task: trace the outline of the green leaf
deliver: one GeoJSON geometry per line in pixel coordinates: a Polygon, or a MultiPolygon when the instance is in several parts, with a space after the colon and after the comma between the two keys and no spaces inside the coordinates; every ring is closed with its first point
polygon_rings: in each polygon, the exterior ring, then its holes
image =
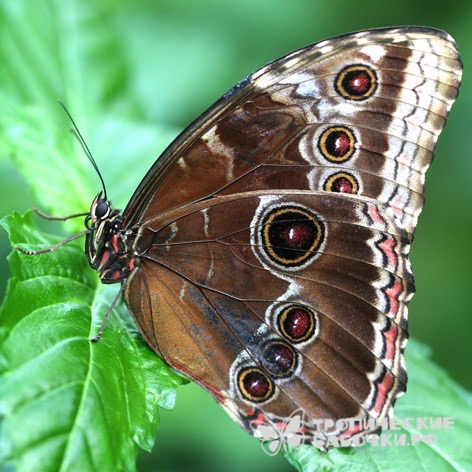
{"type": "MultiPolygon", "coordinates": [[[[38,2],[6,0],[0,3],[0,27],[3,35],[0,44],[0,109],[0,158],[9,155],[34,193],[35,202],[44,210],[56,215],[65,215],[80,211],[86,211],[100,188],[100,183],[82,148],[70,133],[71,123],[55,99],[59,98],[66,104],[94,155],[107,183],[111,187],[115,208],[124,206],[139,182],[162,150],[176,134],[176,130],[162,125],[150,124],[139,111],[139,103],[129,86],[128,75],[132,73],[125,56],[126,41],[122,38],[120,27],[112,20],[114,8],[105,1],[45,0],[38,2]]],[[[65,225],[69,229],[79,230],[72,220],[65,225]]]]}
{"type": "Polygon", "coordinates": [[[399,399],[395,407],[395,419],[398,429],[384,430],[378,442],[355,448],[331,448],[326,454],[310,446],[290,449],[283,454],[297,470],[306,472],[317,471],[341,471],[358,472],[403,470],[460,471],[472,470],[472,394],[466,391],[455,382],[438,366],[430,360],[431,353],[427,347],[415,340],[410,340],[406,352],[406,359],[409,375],[409,380],[407,394],[399,399]]]}
{"type": "Polygon", "coordinates": [[[82,114],[85,104],[116,105],[118,100],[123,107],[134,108],[133,100],[124,100],[123,91],[127,88],[128,72],[119,34],[112,22],[106,18],[114,12],[109,3],[102,1],[98,2],[67,0],[43,0],[39,2],[8,0],[2,0],[0,7],[0,23],[2,27],[2,39],[0,52],[4,61],[2,69],[2,88],[8,91],[10,95],[26,103],[44,104],[60,98],[82,114]]]}
{"type": "MultiPolygon", "coordinates": [[[[56,214],[64,212],[77,211],[79,198],[85,195],[94,195],[93,181],[89,176],[91,167],[79,145],[72,145],[67,118],[55,101],[58,97],[66,103],[86,135],[89,126],[93,126],[94,114],[87,109],[97,110],[97,104],[118,106],[118,101],[124,102],[124,89],[126,85],[125,60],[120,54],[121,49],[117,43],[119,36],[101,15],[101,5],[97,3],[93,9],[89,3],[70,0],[46,0],[39,2],[5,0],[0,3],[0,26],[3,34],[0,49],[1,67],[0,127],[4,152],[15,158],[17,166],[37,193],[37,201],[56,214]],[[63,192],[61,187],[50,183],[62,181],[68,192],[63,192]]],[[[128,104],[132,107],[133,101],[128,99],[128,104]]]]}
{"type": "MultiPolygon", "coordinates": [[[[44,256],[30,257],[15,252],[9,257],[12,275],[1,311],[0,386],[0,411],[5,418],[0,446],[3,459],[15,462],[19,470],[35,470],[40,463],[42,470],[134,470],[137,446],[150,450],[154,442],[154,431],[159,421],[157,406],[172,408],[175,400],[175,389],[183,380],[168,369],[143,342],[123,305],[116,307],[102,340],[95,346],[87,340],[95,334],[117,291],[117,287],[103,287],[87,265],[83,250],[72,243],[44,256]]],[[[127,71],[120,30],[110,19],[112,9],[102,12],[107,3],[48,0],[37,2],[7,0],[0,4],[1,45],[0,156],[8,155],[31,188],[37,206],[57,216],[86,210],[101,187],[93,169],[71,133],[69,120],[55,101],[58,96],[67,104],[93,152],[111,190],[115,206],[123,208],[137,184],[163,148],[176,133],[169,128],[144,123],[137,112],[136,102],[127,89],[127,71]]],[[[3,220],[13,243],[33,248],[49,246],[59,240],[39,233],[29,217],[16,214],[3,220]]],[[[83,230],[83,219],[67,221],[65,229],[69,232],[83,230]]]]}
{"type": "MultiPolygon", "coordinates": [[[[0,413],[4,416],[2,450],[3,460],[14,462],[20,471],[43,470],[134,470],[138,445],[148,451],[152,448],[159,417],[157,407],[173,408],[177,386],[182,383],[182,378],[173,373],[147,346],[138,334],[123,303],[115,309],[101,341],[93,345],[89,340],[97,330],[116,293],[116,288],[101,286],[91,270],[85,270],[86,260],[82,250],[71,244],[40,256],[27,256],[15,251],[9,258],[12,275],[0,314],[2,326],[1,358],[0,413]]],[[[9,231],[12,244],[32,249],[51,245],[55,239],[39,233],[33,224],[30,213],[24,216],[16,213],[2,220],[2,225],[9,231]]]]}

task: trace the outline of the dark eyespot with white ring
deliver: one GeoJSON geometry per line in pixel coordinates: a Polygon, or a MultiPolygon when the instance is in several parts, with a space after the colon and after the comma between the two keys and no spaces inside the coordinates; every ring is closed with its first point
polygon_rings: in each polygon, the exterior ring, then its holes
{"type": "Polygon", "coordinates": [[[324,158],[333,163],[337,164],[345,162],[351,158],[356,150],[356,146],[357,140],[353,131],[345,126],[333,126],[324,130],[321,134],[318,140],[318,148],[324,158]]]}
{"type": "Polygon", "coordinates": [[[323,190],[331,192],[346,193],[353,194],[357,194],[359,190],[359,184],[356,178],[351,174],[347,172],[337,172],[328,177],[325,181],[323,185],[323,190]]]}
{"type": "Polygon", "coordinates": [[[238,388],[243,398],[254,403],[262,403],[267,401],[274,395],[275,389],[273,382],[266,373],[259,368],[250,366],[251,367],[246,367],[240,370],[237,375],[237,382],[238,388]]]}
{"type": "Polygon", "coordinates": [[[286,340],[293,344],[303,343],[311,340],[316,336],[318,325],[317,317],[314,311],[306,306],[295,304],[283,307],[276,316],[275,322],[277,329],[286,340]]]}
{"type": "Polygon", "coordinates": [[[341,70],[336,77],[334,86],[336,91],[343,97],[349,100],[360,101],[368,99],[376,92],[378,84],[377,76],[374,70],[369,66],[362,64],[356,64],[345,67],[341,70]]]}
{"type": "Polygon", "coordinates": [[[316,256],[324,240],[325,234],[325,227],[323,222],[313,213],[309,210],[302,207],[287,205],[276,207],[266,214],[261,226],[260,236],[264,253],[268,259],[277,264],[289,268],[293,268],[300,267],[316,256]]]}
{"type": "Polygon", "coordinates": [[[298,357],[296,351],[285,341],[271,339],[265,343],[262,349],[262,366],[275,377],[282,378],[287,378],[293,375],[298,365],[298,357]]]}

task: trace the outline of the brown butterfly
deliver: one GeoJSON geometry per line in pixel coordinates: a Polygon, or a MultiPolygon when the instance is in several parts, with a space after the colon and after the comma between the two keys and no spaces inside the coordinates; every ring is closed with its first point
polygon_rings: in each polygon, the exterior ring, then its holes
{"type": "Polygon", "coordinates": [[[86,256],[104,283],[121,283],[124,300],[150,347],[170,365],[202,385],[251,435],[266,425],[298,424],[305,443],[317,435],[348,438],[377,431],[406,387],[407,379],[403,356],[407,337],[407,304],[414,292],[413,277],[407,256],[423,201],[424,175],[432,160],[435,144],[460,86],[462,67],[456,44],[446,33],[421,26],[363,31],[330,39],[297,51],[267,65],[238,84],[195,121],[169,147],[147,173],[122,214],[113,208],[105,193],[98,193],[86,218],[86,256]],[[301,410],[303,419],[292,415],[301,410]]]}

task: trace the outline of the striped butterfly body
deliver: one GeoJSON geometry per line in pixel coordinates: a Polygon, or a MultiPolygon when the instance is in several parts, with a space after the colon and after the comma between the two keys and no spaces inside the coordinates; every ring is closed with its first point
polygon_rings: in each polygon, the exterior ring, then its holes
{"type": "Polygon", "coordinates": [[[367,31],[341,36],[301,49],[267,65],[237,85],[183,132],[153,165],[121,215],[100,193],[93,202],[88,219],[86,250],[89,261],[104,283],[121,282],[125,301],[149,346],[171,366],[206,388],[233,418],[249,432],[256,435],[258,426],[284,424],[297,411],[303,412],[299,430],[307,443],[318,433],[343,439],[378,431],[399,396],[405,392],[407,380],[403,354],[408,335],[407,304],[415,289],[407,254],[423,204],[424,175],[432,161],[435,144],[460,86],[462,68],[457,46],[446,33],[421,26],[367,31]]]}

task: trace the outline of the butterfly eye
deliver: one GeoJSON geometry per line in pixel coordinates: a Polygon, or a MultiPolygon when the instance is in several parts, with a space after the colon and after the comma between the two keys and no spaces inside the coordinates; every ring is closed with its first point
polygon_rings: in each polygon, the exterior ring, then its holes
{"type": "Polygon", "coordinates": [[[95,219],[103,219],[107,217],[109,215],[110,211],[110,205],[107,201],[103,200],[100,200],[96,205],[94,209],[93,208],[92,217],[95,219]]]}

